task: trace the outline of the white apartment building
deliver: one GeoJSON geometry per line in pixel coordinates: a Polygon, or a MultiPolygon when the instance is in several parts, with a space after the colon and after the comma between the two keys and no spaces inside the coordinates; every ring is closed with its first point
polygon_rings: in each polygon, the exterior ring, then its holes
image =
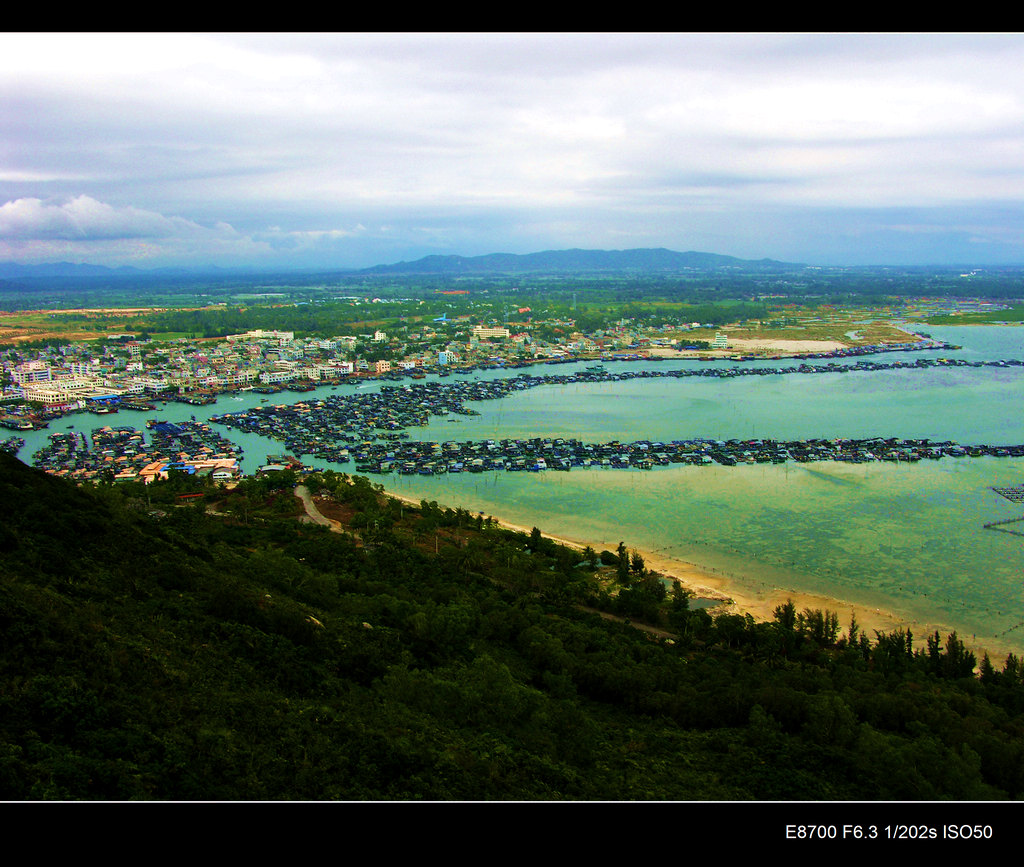
{"type": "Polygon", "coordinates": [[[21,387],[24,399],[31,402],[41,403],[45,405],[61,405],[72,402],[75,398],[69,396],[66,390],[41,383],[31,383],[21,387]]]}
{"type": "Polygon", "coordinates": [[[480,326],[474,326],[471,337],[477,339],[486,339],[490,338],[505,339],[510,338],[510,330],[505,327],[499,327],[495,328],[480,326]]]}
{"type": "Polygon", "coordinates": [[[171,385],[162,379],[155,377],[137,376],[130,379],[130,390],[134,393],[137,391],[144,391],[157,392],[169,389],[171,385]]]}
{"type": "Polygon", "coordinates": [[[244,370],[224,371],[216,378],[218,386],[224,388],[235,388],[243,386],[258,379],[258,372],[254,369],[246,369],[244,370]]]}
{"type": "Polygon", "coordinates": [[[231,335],[227,335],[225,339],[230,342],[234,342],[252,340],[275,340],[285,343],[294,341],[294,332],[274,331],[266,331],[261,329],[257,329],[243,334],[231,335]]]}
{"type": "Polygon", "coordinates": [[[288,382],[299,378],[299,373],[294,370],[276,370],[272,371],[267,371],[259,374],[259,379],[262,384],[274,384],[284,382],[288,382]]]}
{"type": "Polygon", "coordinates": [[[24,385],[29,383],[48,382],[52,380],[52,374],[50,366],[46,362],[40,361],[29,361],[16,366],[11,372],[13,382],[20,385],[24,385]]]}
{"type": "Polygon", "coordinates": [[[75,379],[68,377],[57,382],[43,383],[31,383],[21,386],[26,400],[38,402],[48,405],[73,403],[75,401],[124,393],[127,389],[123,386],[106,384],[95,380],[75,379]]]}
{"type": "Polygon", "coordinates": [[[95,360],[88,362],[70,362],[66,365],[66,369],[72,374],[76,376],[89,376],[96,375],[99,370],[99,362],[95,360]]]}

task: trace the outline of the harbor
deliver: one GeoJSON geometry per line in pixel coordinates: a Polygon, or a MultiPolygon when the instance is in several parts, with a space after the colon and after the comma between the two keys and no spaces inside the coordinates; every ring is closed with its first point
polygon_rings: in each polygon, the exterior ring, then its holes
{"type": "MultiPolygon", "coordinates": [[[[235,444],[239,470],[249,476],[283,453],[310,467],[350,474],[368,473],[372,461],[355,457],[365,442],[386,453],[432,445],[423,460],[463,463],[462,471],[374,475],[393,494],[482,511],[516,524],[613,550],[620,540],[667,561],[698,564],[741,597],[769,602],[778,595],[813,593],[891,612],[919,635],[924,624],[939,624],[995,651],[1024,649],[1024,546],[1015,534],[984,531],[985,523],[1020,517],[1020,506],[992,490],[1024,484],[1024,458],[981,450],[1024,441],[1019,405],[1021,368],[1005,360],[1022,357],[1019,328],[945,328],[950,343],[964,344],[942,364],[932,351],[900,356],[899,366],[880,370],[756,375],[670,375],[678,371],[800,367],[788,360],[733,363],[632,360],[516,370],[482,370],[401,382],[381,379],[321,386],[310,392],[265,394],[253,391],[221,395],[215,404],[192,407],[169,403],[149,412],[124,409],[102,420],[85,411],[61,419],[60,429],[83,434],[90,449],[94,427],[131,427],[150,446],[151,422],[197,421],[235,444]],[[652,469],[573,466],[569,472],[553,470],[555,451],[615,445],[617,455],[630,445],[652,459],[652,469]],[[508,447],[525,460],[544,459],[547,470],[466,469],[508,447]],[[878,460],[798,460],[792,448],[808,445],[819,455],[865,448],[878,460]],[[700,464],[653,461],[678,439],[678,454],[701,454],[700,464]],[[319,436],[339,449],[332,461],[300,447],[319,436]],[[735,466],[703,458],[726,448],[737,455],[752,450],[755,461],[738,460],[735,466]],[[756,460],[761,451],[789,445],[785,462],[756,460]],[[273,436],[279,418],[282,430],[302,424],[301,442],[273,436]],[[227,426],[219,418],[244,415],[268,427],[227,426]],[[938,448],[954,450],[935,459],[923,453],[938,448]]],[[[26,441],[17,454],[29,464],[58,425],[16,434],[26,441]]]]}
{"type": "Polygon", "coordinates": [[[140,430],[130,426],[105,426],[93,429],[89,435],[80,432],[66,431],[48,435],[49,443],[34,454],[33,463],[50,474],[78,481],[150,481],[176,470],[190,474],[210,474],[214,479],[226,481],[240,476],[238,461],[241,452],[237,446],[205,424],[191,420],[174,423],[158,421],[149,425],[148,437],[140,430]]]}
{"type": "MultiPolygon", "coordinates": [[[[145,425],[152,433],[148,443],[140,429],[128,424],[50,435],[48,444],[34,451],[31,462],[49,472],[78,480],[154,478],[157,462],[178,462],[179,469],[216,471],[222,480],[242,474],[238,461],[244,450],[229,437],[215,432],[209,425],[226,427],[233,436],[250,435],[279,442],[294,459],[374,475],[568,471],[585,469],[650,471],[675,464],[693,466],[836,462],[855,464],[878,462],[909,463],[946,458],[1024,457],[1024,442],[964,443],[951,439],[875,435],[795,438],[684,436],[663,439],[591,440],[570,436],[415,439],[409,431],[482,416],[473,404],[489,404],[541,388],[605,386],[649,380],[734,379],[753,376],[874,375],[883,372],[909,376],[938,369],[1019,369],[1024,363],[1016,359],[979,360],[918,358],[907,362],[856,361],[840,364],[768,366],[670,367],[659,365],[612,371],[601,365],[588,365],[567,374],[518,373],[485,379],[463,377],[394,385],[381,382],[343,394],[321,390],[291,403],[269,403],[269,397],[235,412],[214,412],[225,400],[197,404],[209,408],[205,421],[167,421],[150,416],[145,425]],[[199,461],[235,461],[198,467],[199,461]]],[[[147,414],[154,408],[135,399],[123,402],[113,399],[89,408],[91,414],[147,414]]]]}

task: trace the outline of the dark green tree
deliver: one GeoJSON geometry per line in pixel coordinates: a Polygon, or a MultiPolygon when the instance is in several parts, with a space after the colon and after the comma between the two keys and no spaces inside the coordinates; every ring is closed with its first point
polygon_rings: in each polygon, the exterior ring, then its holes
{"type": "Polygon", "coordinates": [[[640,578],[644,576],[645,572],[645,562],[643,558],[636,550],[631,552],[630,559],[630,570],[635,577],[640,578]]]}
{"type": "Polygon", "coordinates": [[[617,578],[620,584],[628,586],[630,582],[630,562],[627,550],[623,542],[621,540],[617,548],[617,578]]]}

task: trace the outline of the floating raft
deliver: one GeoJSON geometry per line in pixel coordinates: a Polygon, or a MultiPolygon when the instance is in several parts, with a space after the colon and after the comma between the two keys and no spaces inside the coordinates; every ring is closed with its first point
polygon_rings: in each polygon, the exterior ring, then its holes
{"type": "Polygon", "coordinates": [[[1016,503],[1020,503],[1024,502],[1024,484],[1011,487],[993,487],[990,489],[1009,500],[1016,503]]]}

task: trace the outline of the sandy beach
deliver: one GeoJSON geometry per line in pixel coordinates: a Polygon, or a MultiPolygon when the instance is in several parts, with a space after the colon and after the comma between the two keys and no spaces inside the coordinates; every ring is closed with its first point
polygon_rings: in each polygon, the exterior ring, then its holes
{"type": "MultiPolygon", "coordinates": [[[[846,635],[853,615],[861,630],[873,640],[875,631],[890,632],[899,628],[910,629],[914,635],[916,647],[923,648],[926,636],[938,631],[943,639],[956,628],[948,624],[928,623],[906,619],[893,611],[863,605],[821,594],[765,584],[756,589],[725,574],[692,563],[629,546],[642,556],[648,569],[666,578],[678,580],[694,597],[721,600],[722,604],[709,609],[714,613],[725,612],[751,615],[757,621],[771,621],[776,607],[791,600],[799,612],[817,609],[835,612],[839,619],[840,633],[846,635]]],[[[1018,652],[1012,645],[991,643],[982,646],[970,636],[958,632],[958,636],[979,660],[987,652],[998,670],[1009,652],[1018,652]]],[[[583,540],[546,532],[542,530],[542,535],[558,543],[582,550],[589,545],[595,551],[614,550],[619,540],[583,540]]],[[[533,529],[491,516],[504,529],[530,534],[533,529]]],[[[420,501],[394,491],[386,491],[388,496],[418,506],[420,501]]]]}
{"type": "MultiPolygon", "coordinates": [[[[905,624],[893,613],[854,605],[831,597],[783,588],[773,588],[761,594],[742,587],[727,575],[709,570],[699,565],[628,546],[640,554],[649,570],[666,578],[678,580],[695,597],[722,600],[722,605],[713,610],[750,615],[757,621],[771,620],[776,607],[791,599],[798,611],[816,608],[834,610],[840,617],[840,622],[844,632],[849,624],[849,615],[855,612],[859,625],[870,632],[874,629],[889,631],[905,624]]],[[[604,549],[613,550],[618,543],[585,541],[543,532],[545,537],[581,550],[589,544],[596,552],[604,549]]],[[[505,528],[529,534],[532,529],[498,520],[500,525],[505,528]]]]}

